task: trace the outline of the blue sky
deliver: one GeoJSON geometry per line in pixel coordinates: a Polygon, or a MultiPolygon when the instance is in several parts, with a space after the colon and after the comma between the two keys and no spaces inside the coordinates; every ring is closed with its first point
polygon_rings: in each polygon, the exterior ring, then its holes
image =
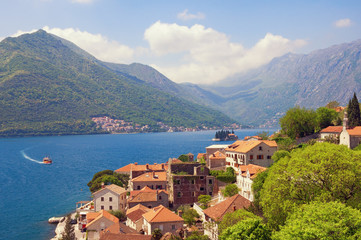
{"type": "Polygon", "coordinates": [[[175,82],[214,83],[231,76],[266,64],[274,58],[289,52],[304,53],[336,44],[353,41],[361,38],[361,1],[284,1],[230,0],[226,1],[200,0],[165,1],[137,0],[128,1],[116,0],[5,0],[1,2],[0,27],[0,39],[42,29],[71,41],[101,60],[127,64],[135,62],[151,65],[175,82]]]}

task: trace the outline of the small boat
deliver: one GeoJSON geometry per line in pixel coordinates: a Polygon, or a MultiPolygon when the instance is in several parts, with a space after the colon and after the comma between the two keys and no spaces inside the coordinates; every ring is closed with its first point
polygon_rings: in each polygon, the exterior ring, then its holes
{"type": "Polygon", "coordinates": [[[44,157],[43,159],[43,163],[46,164],[52,164],[52,159],[51,161],[50,157],[44,157]]]}

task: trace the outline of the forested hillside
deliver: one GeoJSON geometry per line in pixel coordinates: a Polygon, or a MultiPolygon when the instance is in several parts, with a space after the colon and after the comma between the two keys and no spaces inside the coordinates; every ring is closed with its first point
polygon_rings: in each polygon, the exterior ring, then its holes
{"type": "Polygon", "coordinates": [[[171,126],[182,126],[191,127],[203,125],[208,126],[221,126],[233,123],[232,119],[221,113],[160,91],[142,82],[120,75],[101,65],[97,61],[78,52],[63,43],[59,38],[40,30],[32,34],[26,34],[16,38],[7,38],[0,43],[0,135],[75,134],[92,133],[99,132],[91,121],[89,117],[106,115],[140,124],[154,125],[158,122],[163,122],[171,126]]]}

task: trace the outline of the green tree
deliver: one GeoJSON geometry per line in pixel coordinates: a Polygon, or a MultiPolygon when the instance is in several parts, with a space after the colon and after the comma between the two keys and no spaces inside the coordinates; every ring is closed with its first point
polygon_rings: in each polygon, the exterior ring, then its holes
{"type": "Polygon", "coordinates": [[[361,126],[361,121],[360,108],[359,103],[355,92],[352,100],[349,101],[349,104],[347,109],[348,117],[348,126],[352,128],[356,126],[361,126]]]}
{"type": "Polygon", "coordinates": [[[269,169],[266,170],[257,174],[256,178],[253,181],[252,185],[252,189],[254,196],[253,206],[252,207],[254,208],[254,212],[261,212],[262,207],[261,209],[260,201],[261,191],[263,188],[264,183],[268,175],[268,173],[269,169]]]}
{"type": "Polygon", "coordinates": [[[127,188],[129,179],[129,175],[125,174],[119,174],[113,171],[109,170],[104,170],[94,174],[94,175],[92,180],[87,184],[89,188],[89,189],[92,193],[101,189],[102,182],[106,185],[114,184],[122,187],[127,188]]]}
{"type": "Polygon", "coordinates": [[[309,109],[301,108],[297,106],[297,107],[292,108],[287,111],[285,116],[280,119],[281,131],[288,136],[293,139],[304,137],[313,134],[317,125],[316,120],[316,114],[314,110],[309,109]]]}
{"type": "Polygon", "coordinates": [[[290,157],[290,152],[285,150],[279,150],[275,152],[272,156],[273,157],[271,157],[274,162],[274,163],[285,157],[290,157]]]}
{"type": "Polygon", "coordinates": [[[335,108],[340,106],[339,102],[335,101],[332,101],[328,103],[325,107],[331,109],[335,109],[335,108]]]}
{"type": "Polygon", "coordinates": [[[201,208],[204,209],[208,208],[208,205],[211,200],[211,196],[209,195],[201,195],[199,196],[198,197],[198,201],[201,205],[201,208]]]}
{"type": "Polygon", "coordinates": [[[109,210],[108,212],[118,218],[120,222],[121,221],[122,223],[122,221],[126,221],[127,218],[125,213],[123,211],[119,210],[109,210]]]}
{"type": "Polygon", "coordinates": [[[189,159],[188,155],[184,154],[181,155],[177,158],[183,162],[188,162],[189,160],[189,159]]]}
{"type": "Polygon", "coordinates": [[[199,218],[199,214],[194,209],[190,208],[186,210],[185,210],[182,215],[182,219],[183,218],[185,223],[189,226],[191,226],[195,224],[196,220],[196,218],[199,218]]]}
{"type": "Polygon", "coordinates": [[[257,136],[261,137],[262,140],[268,140],[268,139],[270,136],[270,132],[268,131],[261,131],[263,132],[259,132],[258,131],[257,136]]]}
{"type": "Polygon", "coordinates": [[[232,226],[226,229],[219,237],[220,240],[234,240],[238,239],[245,240],[271,240],[271,232],[266,225],[262,223],[263,222],[259,219],[252,219],[254,218],[243,220],[232,226]]]}
{"type": "Polygon", "coordinates": [[[287,217],[297,206],[314,201],[340,201],[350,206],[359,208],[361,199],[361,155],[356,151],[352,151],[345,146],[326,143],[317,143],[302,149],[293,150],[290,157],[282,158],[269,169],[268,174],[261,191],[260,203],[262,207],[265,218],[266,217],[271,228],[276,229],[283,224],[287,217]]]}
{"type": "Polygon", "coordinates": [[[77,239],[75,237],[74,228],[72,224],[70,223],[71,221],[71,216],[69,213],[66,218],[65,226],[64,228],[64,232],[62,234],[62,240],[73,240],[77,239]]]}
{"type": "Polygon", "coordinates": [[[320,130],[329,126],[333,125],[334,122],[337,122],[338,114],[334,109],[330,109],[325,107],[321,107],[316,110],[318,130],[320,130]]]}
{"type": "Polygon", "coordinates": [[[273,239],[278,240],[298,239],[303,240],[310,240],[317,239],[322,240],[355,239],[360,239],[361,235],[361,212],[338,202],[329,202],[325,203],[317,202],[312,202],[312,203],[304,205],[296,210],[287,220],[285,225],[281,227],[281,230],[273,235],[273,239]]]}
{"type": "Polygon", "coordinates": [[[158,228],[156,228],[152,233],[152,240],[159,240],[161,239],[163,235],[161,230],[158,228]]]}
{"type": "Polygon", "coordinates": [[[239,190],[239,189],[236,184],[230,184],[226,186],[225,189],[224,188],[222,192],[225,197],[231,197],[237,194],[238,194],[239,190]]]}
{"type": "Polygon", "coordinates": [[[204,235],[198,232],[191,232],[193,233],[189,236],[184,239],[187,240],[209,240],[209,237],[206,235],[204,235]]]}
{"type": "Polygon", "coordinates": [[[220,234],[226,229],[234,225],[240,221],[251,218],[258,219],[262,220],[261,219],[261,218],[250,212],[244,209],[239,209],[233,212],[226,213],[222,219],[222,220],[218,225],[218,229],[220,234]]]}

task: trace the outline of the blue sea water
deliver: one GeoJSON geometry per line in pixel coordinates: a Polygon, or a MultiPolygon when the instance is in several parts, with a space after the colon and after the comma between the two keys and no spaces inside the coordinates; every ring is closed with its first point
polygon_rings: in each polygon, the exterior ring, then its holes
{"type": "MultiPolygon", "coordinates": [[[[86,184],[90,181],[95,172],[107,169],[114,170],[130,163],[137,162],[141,164],[166,162],[169,158],[192,152],[195,156],[199,153],[205,152],[205,147],[216,143],[210,140],[214,137],[215,131],[206,131],[202,132],[191,132],[103,135],[63,136],[15,138],[0,138],[0,209],[1,213],[0,222],[0,239],[15,240],[23,239],[32,240],[50,239],[54,236],[55,225],[48,224],[47,220],[54,216],[63,216],[75,210],[75,202],[83,200],[90,200],[90,193],[86,184]],[[45,165],[40,162],[46,156],[50,156],[53,161],[53,165],[45,165]]],[[[240,138],[255,134],[263,130],[251,129],[234,131],[240,138]]],[[[221,144],[227,144],[232,142],[221,142],[221,144]]]]}

